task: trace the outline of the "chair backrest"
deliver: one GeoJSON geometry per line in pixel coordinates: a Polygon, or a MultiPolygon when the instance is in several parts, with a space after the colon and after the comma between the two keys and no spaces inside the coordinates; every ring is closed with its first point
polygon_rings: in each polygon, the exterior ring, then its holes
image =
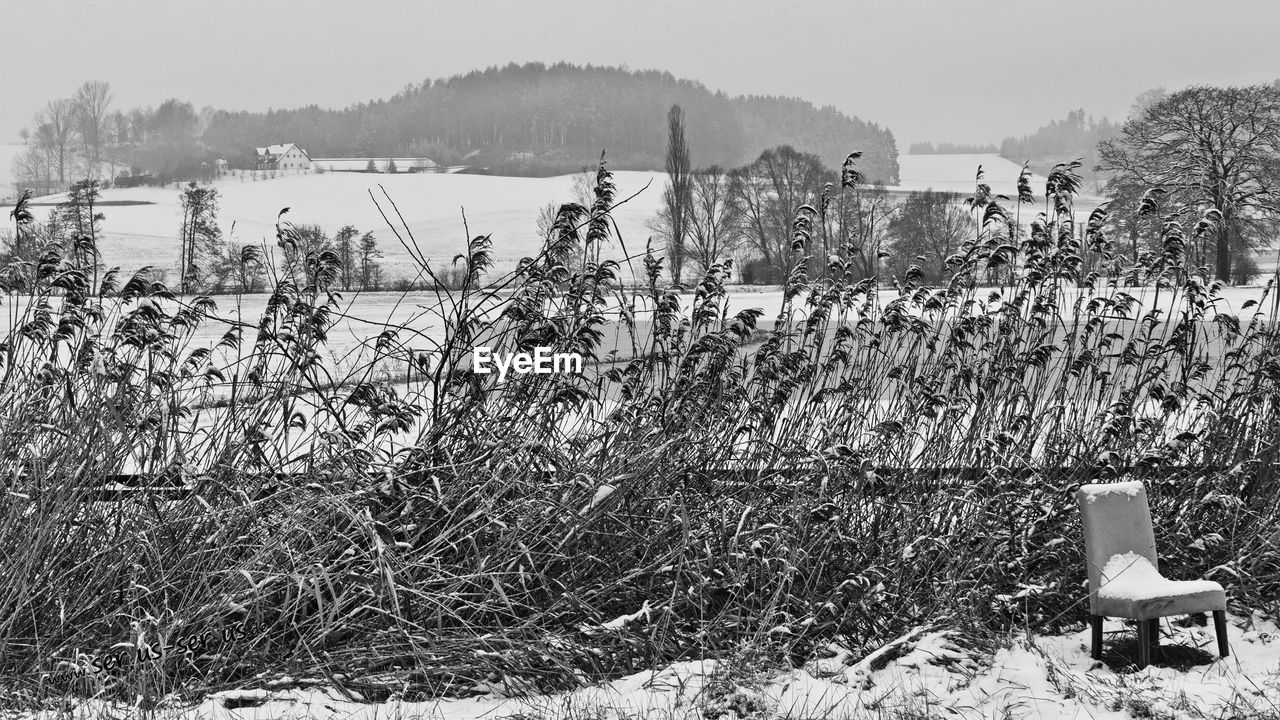
{"type": "Polygon", "coordinates": [[[1101,571],[1111,556],[1131,552],[1143,557],[1158,568],[1158,563],[1153,528],[1145,488],[1141,482],[1128,482],[1085,485],[1076,493],[1081,513],[1088,570],[1091,614],[1098,614],[1097,590],[1100,586],[1101,571]]]}

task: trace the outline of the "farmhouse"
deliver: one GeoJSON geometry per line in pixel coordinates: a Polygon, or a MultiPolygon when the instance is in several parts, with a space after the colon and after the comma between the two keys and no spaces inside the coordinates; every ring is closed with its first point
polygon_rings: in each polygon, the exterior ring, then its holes
{"type": "Polygon", "coordinates": [[[278,144],[255,148],[256,156],[256,170],[302,170],[311,168],[311,160],[308,154],[294,143],[278,144]]]}

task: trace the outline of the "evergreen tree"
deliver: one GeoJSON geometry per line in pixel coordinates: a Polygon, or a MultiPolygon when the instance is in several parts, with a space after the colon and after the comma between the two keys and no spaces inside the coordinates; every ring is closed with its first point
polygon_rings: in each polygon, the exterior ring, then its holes
{"type": "Polygon", "coordinates": [[[180,233],[179,282],[180,291],[184,293],[194,292],[198,288],[204,274],[211,269],[221,254],[222,235],[217,223],[218,191],[214,188],[202,188],[192,181],[180,194],[183,216],[180,233]]]}
{"type": "Polygon", "coordinates": [[[339,271],[340,287],[344,290],[350,290],[353,282],[357,278],[359,251],[357,246],[359,233],[353,225],[346,225],[339,229],[333,240],[333,248],[339,259],[339,271]]]}
{"type": "Polygon", "coordinates": [[[99,266],[97,246],[102,221],[105,216],[95,208],[100,195],[98,180],[86,179],[74,182],[67,193],[67,199],[57,206],[57,213],[71,243],[71,255],[74,266],[92,276],[95,288],[99,266]]]}
{"type": "Polygon", "coordinates": [[[379,290],[382,272],[379,260],[382,256],[372,232],[366,232],[361,238],[359,244],[359,270],[360,290],[379,290]]]}

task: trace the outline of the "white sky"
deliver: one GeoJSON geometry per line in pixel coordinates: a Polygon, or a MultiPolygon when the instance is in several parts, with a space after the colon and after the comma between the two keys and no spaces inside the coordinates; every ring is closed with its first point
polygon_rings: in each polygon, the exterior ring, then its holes
{"type": "Polygon", "coordinates": [[[1067,2],[971,0],[786,0],[583,2],[556,0],[351,1],[139,0],[60,2],[1,1],[4,103],[0,103],[0,140],[12,139],[44,102],[92,78],[111,82],[117,106],[157,105],[170,96],[220,108],[257,110],[313,104],[335,107],[388,96],[408,83],[514,61],[575,62],[662,69],[730,93],[787,94],[836,107],[893,129],[902,151],[914,140],[997,142],[1006,135],[1024,134],[1078,106],[1098,116],[1123,117],[1135,95],[1150,87],[1268,82],[1280,77],[1280,3],[1275,0],[1074,0],[1067,2]]]}

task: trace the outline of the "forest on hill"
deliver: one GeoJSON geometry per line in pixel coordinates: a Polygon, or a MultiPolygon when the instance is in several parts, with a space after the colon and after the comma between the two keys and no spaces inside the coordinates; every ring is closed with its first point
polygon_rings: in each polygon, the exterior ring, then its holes
{"type": "Polygon", "coordinates": [[[586,65],[532,63],[493,68],[410,85],[393,97],[333,110],[313,106],[258,112],[216,110],[200,137],[208,152],[226,157],[232,166],[251,166],[253,146],[294,141],[314,156],[427,156],[441,163],[486,166],[499,173],[541,175],[568,173],[597,161],[602,150],[607,151],[612,168],[659,171],[663,166],[667,112],[674,103],[684,108],[694,165],[734,167],[749,163],[765,149],[785,144],[816,155],[835,166],[851,151],[863,151],[862,169],[869,179],[893,184],[898,178],[897,151],[892,131],[870,122],[793,97],[730,96],[666,72],[586,65]]]}
{"type": "Polygon", "coordinates": [[[1035,171],[1046,174],[1055,164],[1078,159],[1082,161],[1081,175],[1088,180],[1095,180],[1099,162],[1098,147],[1099,143],[1115,138],[1120,134],[1122,123],[1114,122],[1105,117],[1097,120],[1080,108],[1068,112],[1064,118],[1051,121],[1030,134],[1018,137],[1005,137],[1000,146],[1000,155],[1015,162],[1029,162],[1035,171]]]}
{"type": "MultiPolygon", "coordinates": [[[[1017,163],[1029,162],[1034,171],[1047,175],[1055,164],[1078,159],[1082,161],[1081,174],[1087,179],[1093,179],[1098,161],[1098,143],[1118,136],[1122,125],[1105,117],[1097,119],[1081,108],[1067,112],[1064,118],[1052,120],[1026,135],[1005,137],[1000,144],[935,141],[917,141],[908,146],[908,154],[996,154],[1017,163]]],[[[1144,94],[1134,106],[1137,110],[1163,91],[1155,90],[1144,94]]]]}

